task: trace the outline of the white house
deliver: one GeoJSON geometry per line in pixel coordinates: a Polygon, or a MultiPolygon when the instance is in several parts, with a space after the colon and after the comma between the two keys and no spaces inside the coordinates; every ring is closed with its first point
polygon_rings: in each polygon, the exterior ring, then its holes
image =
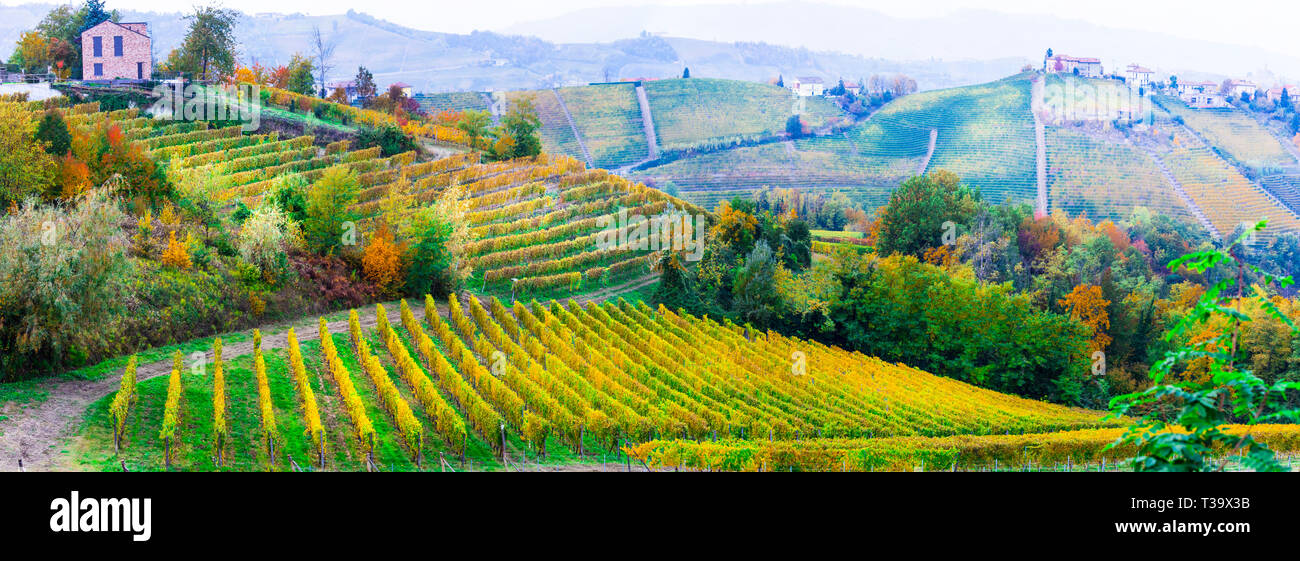
{"type": "Polygon", "coordinates": [[[803,97],[824,95],[825,89],[825,85],[823,79],[819,77],[797,77],[790,82],[790,88],[798,95],[803,97]]]}
{"type": "Polygon", "coordinates": [[[851,93],[854,95],[860,95],[862,91],[862,86],[855,82],[844,82],[844,87],[847,93],[851,93]]]}
{"type": "Polygon", "coordinates": [[[1201,81],[1197,82],[1180,82],[1178,87],[1179,91],[1179,98],[1189,106],[1195,108],[1206,108],[1223,107],[1227,105],[1226,99],[1222,94],[1219,85],[1209,81],[1201,81]]]}
{"type": "Polygon", "coordinates": [[[1049,73],[1058,73],[1075,74],[1086,77],[1099,78],[1105,74],[1100,59],[1088,57],[1077,57],[1055,53],[1052,57],[1045,57],[1044,62],[1045,71],[1049,73]]]}
{"type": "Polygon", "coordinates": [[[1234,97],[1239,97],[1243,94],[1253,97],[1258,90],[1258,86],[1254,82],[1247,80],[1231,80],[1230,85],[1230,94],[1234,97]]]}
{"type": "Polygon", "coordinates": [[[1293,103],[1300,103],[1300,87],[1293,85],[1282,85],[1273,87],[1267,91],[1267,96],[1270,101],[1276,103],[1281,99],[1284,89],[1291,99],[1293,103]]]}
{"type": "Polygon", "coordinates": [[[1126,77],[1130,85],[1136,87],[1145,87],[1150,83],[1154,73],[1153,71],[1138,64],[1129,64],[1126,70],[1126,77]]]}

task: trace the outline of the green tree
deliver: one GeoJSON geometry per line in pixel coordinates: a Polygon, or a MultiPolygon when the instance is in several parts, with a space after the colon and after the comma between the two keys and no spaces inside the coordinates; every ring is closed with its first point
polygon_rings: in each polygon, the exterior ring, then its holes
{"type": "Polygon", "coordinates": [[[313,248],[322,252],[332,251],[345,245],[346,241],[345,223],[355,220],[350,208],[356,202],[360,185],[357,173],[345,166],[336,166],[328,169],[317,182],[307,190],[305,211],[306,219],[303,224],[304,236],[308,244],[313,248]]]}
{"type": "Polygon", "coordinates": [[[878,253],[885,256],[897,253],[921,257],[925,250],[944,244],[944,235],[956,235],[955,227],[966,223],[975,213],[979,205],[979,194],[960,184],[957,175],[941,170],[929,174],[910,178],[891,193],[878,238],[878,253]],[[948,222],[952,222],[953,232],[944,224],[948,222]]]}
{"type": "Polygon", "coordinates": [[[800,115],[791,115],[787,120],[785,127],[786,133],[792,138],[800,138],[803,134],[803,122],[800,115]]]}
{"type": "Polygon", "coordinates": [[[500,133],[513,139],[514,145],[511,154],[511,158],[532,157],[541,153],[541,141],[537,133],[541,125],[541,121],[537,114],[532,96],[524,96],[517,100],[501,120],[500,133]]]}
{"type": "Polygon", "coordinates": [[[685,79],[691,78],[691,75],[688,67],[684,67],[682,78],[685,79]]]}
{"type": "Polygon", "coordinates": [[[479,145],[479,139],[487,135],[488,130],[491,125],[491,117],[490,112],[470,109],[464,112],[460,120],[457,124],[457,128],[463,131],[469,136],[471,147],[477,148],[479,145]]]}
{"type": "Polygon", "coordinates": [[[299,54],[295,53],[292,58],[288,66],[289,76],[287,87],[288,90],[296,93],[309,96],[313,95],[314,83],[314,67],[311,59],[304,57],[299,54]]]}
{"type": "Polygon", "coordinates": [[[52,156],[60,157],[68,154],[71,149],[71,136],[65,121],[59,111],[51,110],[44,114],[37,128],[36,135],[36,140],[43,143],[47,152],[52,156]]]}
{"type": "Polygon", "coordinates": [[[355,79],[355,86],[357,95],[363,99],[371,98],[377,94],[377,87],[374,80],[373,74],[365,66],[359,66],[355,79]]]}
{"type": "Polygon", "coordinates": [[[378,146],[381,150],[381,154],[385,157],[417,149],[414,140],[399,128],[393,125],[386,125],[378,128],[364,127],[358,132],[356,146],[363,149],[378,146]]]}
{"type": "Polygon", "coordinates": [[[180,47],[170,53],[166,65],[168,70],[187,73],[200,79],[212,80],[233,74],[236,64],[236,42],[235,29],[239,13],[233,10],[214,7],[196,7],[194,13],[185,18],[189,23],[188,31],[180,47]]]}
{"type": "Polygon", "coordinates": [[[1213,331],[1217,335],[1173,348],[1151,367],[1150,376],[1155,384],[1146,390],[1114,398],[1111,403],[1112,417],[1133,416],[1134,420],[1124,435],[1113,445],[1132,444],[1139,450],[1133,466],[1136,471],[1222,471],[1231,457],[1239,454],[1245,467],[1258,471],[1287,471],[1267,445],[1255,439],[1250,430],[1228,433],[1226,424],[1300,423],[1300,413],[1288,399],[1288,392],[1300,391],[1300,383],[1281,379],[1269,384],[1241,365],[1246,364],[1241,337],[1244,324],[1253,320],[1240,310],[1243,303],[1252,299],[1273,318],[1287,326],[1293,339],[1298,331],[1292,320],[1275,305],[1261,286],[1253,285],[1249,296],[1244,281],[1247,271],[1260,275],[1264,286],[1289,286],[1293,279],[1271,275],[1243,262],[1236,254],[1248,237],[1267,226],[1264,220],[1243,232],[1224,249],[1212,249],[1191,253],[1169,263],[1171,271],[1183,266],[1202,274],[1221,266],[1229,266],[1237,273],[1212,284],[1187,313],[1165,333],[1165,341],[1177,341],[1195,326],[1223,325],[1213,331]],[[1208,361],[1208,376],[1177,382],[1170,381],[1174,374],[1193,360],[1208,361]],[[1219,455],[1226,457],[1217,463],[1212,459],[1219,455]]]}
{"type": "Polygon", "coordinates": [[[85,15],[83,23],[83,30],[88,29],[105,21],[112,19],[114,15],[105,10],[104,4],[104,0],[87,0],[85,4],[85,15]]]}

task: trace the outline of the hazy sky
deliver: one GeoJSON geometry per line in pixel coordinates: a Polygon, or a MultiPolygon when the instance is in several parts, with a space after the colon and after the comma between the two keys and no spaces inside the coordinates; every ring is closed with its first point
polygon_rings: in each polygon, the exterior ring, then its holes
{"type": "MultiPolygon", "coordinates": [[[[1113,27],[1158,31],[1178,36],[1260,47],[1300,57],[1300,0],[1254,0],[1238,3],[1226,3],[1222,0],[1079,0],[1062,2],[1047,0],[817,0],[817,3],[855,5],[900,17],[940,16],[962,9],[976,8],[1015,13],[1048,14],[1113,27]]],[[[417,29],[463,33],[477,29],[500,30],[516,23],[547,18],[569,11],[604,6],[711,4],[759,4],[770,0],[477,0],[367,0],[220,0],[222,5],[248,12],[304,13],[313,15],[336,14],[352,9],[417,29]]],[[[107,0],[108,7],[170,12],[185,11],[193,4],[209,2],[186,0],[107,0]]],[[[0,4],[14,5],[28,2],[16,0],[0,0],[0,4]]]]}

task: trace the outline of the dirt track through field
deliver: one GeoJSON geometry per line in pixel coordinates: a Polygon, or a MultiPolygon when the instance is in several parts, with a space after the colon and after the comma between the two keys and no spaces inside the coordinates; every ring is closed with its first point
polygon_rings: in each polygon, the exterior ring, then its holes
{"type": "MultiPolygon", "coordinates": [[[[41,402],[24,405],[0,402],[0,416],[8,416],[0,422],[0,471],[19,471],[19,458],[27,471],[54,471],[75,469],[63,453],[80,427],[87,408],[96,401],[116,391],[120,383],[120,375],[108,375],[98,380],[56,380],[41,385],[38,390],[48,392],[48,397],[41,402]]],[[[293,327],[300,343],[319,339],[317,318],[311,317],[288,323],[282,322],[263,326],[263,350],[287,347],[287,327],[293,327]],[[275,334],[266,334],[274,329],[275,334]]],[[[655,275],[635,279],[626,283],[574,298],[578,303],[601,302],[616,295],[650,284],[659,278],[655,275]]],[[[137,366],[137,382],[171,373],[172,359],[169,358],[137,366]]],[[[250,340],[223,344],[223,361],[252,354],[254,343],[250,340]]],[[[377,325],[374,305],[357,309],[363,329],[373,329],[377,325]]],[[[344,319],[327,324],[331,333],[348,333],[348,321],[344,319]]],[[[423,303],[412,301],[411,310],[417,319],[424,319],[423,303]]],[[[396,321],[397,306],[386,309],[391,321],[396,321]]],[[[210,349],[206,360],[214,360],[210,349]]],[[[445,304],[438,308],[445,312],[445,304]]]]}

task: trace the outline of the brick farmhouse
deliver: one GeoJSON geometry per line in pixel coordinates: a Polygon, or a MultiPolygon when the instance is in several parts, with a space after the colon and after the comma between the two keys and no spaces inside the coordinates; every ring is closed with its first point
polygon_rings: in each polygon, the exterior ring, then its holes
{"type": "Polygon", "coordinates": [[[146,22],[121,23],[105,21],[82,32],[81,37],[82,48],[83,80],[141,79],[149,79],[153,71],[151,41],[146,22]]]}

